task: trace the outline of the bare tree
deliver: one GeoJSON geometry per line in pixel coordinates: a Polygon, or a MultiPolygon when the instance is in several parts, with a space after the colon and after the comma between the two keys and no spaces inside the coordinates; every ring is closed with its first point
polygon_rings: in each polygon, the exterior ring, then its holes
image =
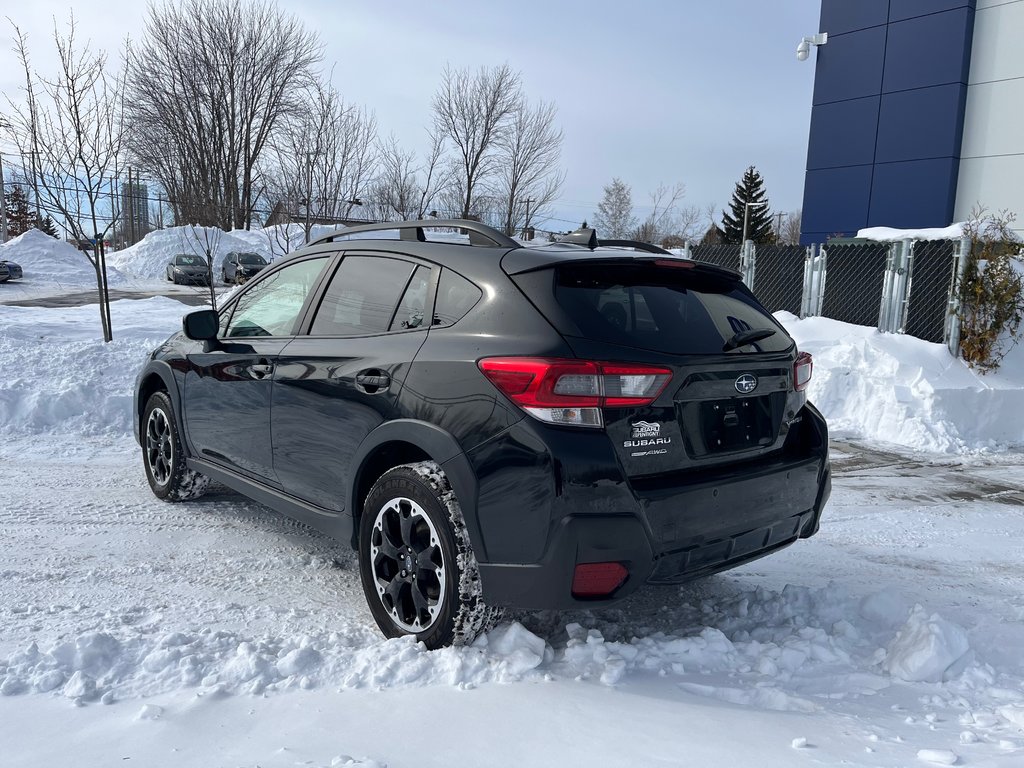
{"type": "Polygon", "coordinates": [[[494,175],[499,163],[501,140],[523,99],[520,76],[506,64],[490,68],[482,68],[475,73],[465,70],[453,70],[449,65],[444,70],[441,84],[433,99],[434,124],[436,133],[449,139],[454,146],[455,156],[453,163],[455,175],[453,188],[458,190],[460,215],[465,218],[471,216],[480,185],[494,175]]]}
{"type": "Polygon", "coordinates": [[[500,160],[498,175],[498,189],[502,198],[503,216],[502,228],[507,235],[513,235],[518,230],[528,229],[531,215],[543,214],[557,196],[564,179],[564,173],[558,170],[563,134],[554,124],[557,110],[553,102],[541,102],[532,107],[522,98],[505,131],[499,136],[500,160]]]}
{"type": "Polygon", "coordinates": [[[256,167],[273,134],[285,118],[297,112],[304,88],[313,81],[312,67],[321,59],[321,47],[316,35],[305,30],[298,18],[285,14],[267,0],[186,0],[164,3],[151,5],[141,45],[128,51],[127,62],[132,143],[139,164],[155,176],[167,190],[176,221],[232,228],[249,227],[258,193],[256,167]]]}
{"type": "Polygon", "coordinates": [[[685,195],[685,184],[677,183],[671,187],[661,183],[656,190],[650,194],[651,206],[651,211],[645,219],[636,228],[633,238],[643,242],[658,243],[667,235],[677,234],[680,226],[678,204],[685,195]]]}
{"type": "Polygon", "coordinates": [[[214,270],[214,261],[219,248],[222,232],[219,228],[190,225],[179,229],[178,236],[182,252],[187,251],[206,260],[210,305],[212,309],[217,310],[214,270]]]}
{"type": "Polygon", "coordinates": [[[799,209],[790,212],[786,215],[781,227],[780,238],[779,242],[792,245],[799,244],[801,235],[802,215],[802,211],[799,209]]]}
{"type": "Polygon", "coordinates": [[[305,109],[285,122],[280,137],[274,140],[274,170],[266,174],[278,193],[278,200],[285,200],[293,212],[297,211],[300,200],[303,207],[303,222],[308,240],[311,224],[319,222],[335,223],[350,218],[353,207],[360,206],[370,187],[377,157],[377,123],[373,114],[344,102],[336,89],[316,83],[310,87],[310,100],[305,109]]]}
{"type": "Polygon", "coordinates": [[[75,36],[76,28],[73,15],[69,20],[66,35],[62,35],[55,24],[53,39],[57,51],[58,71],[54,78],[46,78],[32,69],[25,34],[15,25],[15,50],[25,75],[24,102],[10,101],[12,116],[7,129],[20,152],[30,158],[37,203],[58,213],[71,237],[80,244],[93,244],[85,253],[96,273],[102,331],[107,343],[113,338],[109,307],[104,241],[118,220],[117,197],[114,190],[122,148],[124,92],[122,79],[107,72],[105,53],[91,51],[88,44],[79,48],[75,36]]]}
{"type": "Polygon", "coordinates": [[[627,238],[636,233],[637,223],[634,213],[630,187],[618,178],[614,178],[610,184],[604,187],[604,194],[602,199],[598,204],[598,209],[592,218],[592,225],[600,237],[607,239],[627,238]]]}
{"type": "Polygon", "coordinates": [[[430,131],[429,136],[431,143],[430,151],[422,164],[417,163],[416,152],[403,149],[393,135],[379,146],[378,176],[373,185],[370,194],[372,201],[371,216],[382,221],[422,218],[434,209],[439,190],[447,186],[451,172],[443,165],[444,151],[444,137],[438,135],[436,131],[430,131]]]}

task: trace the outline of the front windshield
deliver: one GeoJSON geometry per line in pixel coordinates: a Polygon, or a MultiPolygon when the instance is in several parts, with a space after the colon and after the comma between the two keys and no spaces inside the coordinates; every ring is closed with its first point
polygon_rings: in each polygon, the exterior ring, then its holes
{"type": "Polygon", "coordinates": [[[205,265],[205,260],[201,257],[194,255],[178,255],[175,259],[175,264],[179,266],[198,266],[205,265]]]}
{"type": "Polygon", "coordinates": [[[239,262],[243,264],[252,265],[265,265],[267,262],[260,256],[256,254],[239,254],[239,262]]]}

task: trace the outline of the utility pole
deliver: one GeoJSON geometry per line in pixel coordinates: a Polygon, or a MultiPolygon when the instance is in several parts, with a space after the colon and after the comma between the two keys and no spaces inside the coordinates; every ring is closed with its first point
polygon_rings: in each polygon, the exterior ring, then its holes
{"type": "Polygon", "coordinates": [[[784,213],[780,211],[776,214],[777,220],[777,225],[775,229],[776,237],[776,243],[781,242],[782,236],[781,225],[784,213]]]}
{"type": "Polygon", "coordinates": [[[2,161],[3,155],[4,154],[0,153],[0,243],[5,243],[8,238],[8,234],[7,211],[2,161]]]}
{"type": "Polygon", "coordinates": [[[528,238],[529,225],[530,217],[530,205],[537,201],[531,198],[527,198],[525,201],[526,207],[526,211],[525,222],[522,235],[524,239],[528,238]]]}

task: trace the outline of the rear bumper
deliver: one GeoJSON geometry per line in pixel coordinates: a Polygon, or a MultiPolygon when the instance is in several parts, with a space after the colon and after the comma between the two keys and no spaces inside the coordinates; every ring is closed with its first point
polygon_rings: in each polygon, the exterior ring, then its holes
{"type": "MultiPolygon", "coordinates": [[[[800,457],[784,456],[756,464],[647,484],[603,483],[590,474],[585,482],[574,482],[571,476],[560,477],[552,505],[541,556],[533,562],[479,562],[484,599],[491,604],[529,610],[598,607],[622,600],[647,583],[666,584],[682,582],[732,568],[774,552],[817,532],[822,511],[831,492],[831,475],[827,452],[827,430],[817,411],[808,410],[820,439],[800,457]],[[615,561],[625,565],[630,576],[611,596],[595,599],[578,599],[571,594],[576,564],[615,561]]],[[[502,528],[503,539],[528,532],[532,506],[539,500],[541,482],[533,482],[516,493],[518,529],[502,528]]],[[[481,510],[484,540],[493,542],[487,523],[487,510],[481,510]]]]}

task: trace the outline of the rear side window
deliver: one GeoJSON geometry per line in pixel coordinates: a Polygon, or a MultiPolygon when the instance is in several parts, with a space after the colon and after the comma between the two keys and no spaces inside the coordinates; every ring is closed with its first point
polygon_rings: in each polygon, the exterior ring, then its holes
{"type": "Polygon", "coordinates": [[[651,265],[590,264],[557,267],[553,297],[563,314],[576,328],[558,328],[567,335],[581,335],[588,339],[674,354],[720,354],[736,333],[770,328],[775,334],[743,347],[740,351],[785,351],[793,342],[779,324],[733,281],[689,270],[651,265]]]}
{"type": "Polygon", "coordinates": [[[433,321],[434,326],[448,326],[454,324],[472,309],[482,296],[480,289],[468,280],[448,269],[443,269],[440,277],[433,321]]]}
{"type": "Polygon", "coordinates": [[[403,294],[388,330],[395,331],[407,330],[422,326],[424,321],[426,301],[429,288],[430,270],[423,266],[418,266],[414,272],[403,294]]]}
{"type": "Polygon", "coordinates": [[[342,336],[364,335],[388,331],[400,298],[407,289],[414,267],[412,263],[396,259],[362,256],[346,256],[334,275],[317,311],[311,330],[311,335],[342,336]]]}

